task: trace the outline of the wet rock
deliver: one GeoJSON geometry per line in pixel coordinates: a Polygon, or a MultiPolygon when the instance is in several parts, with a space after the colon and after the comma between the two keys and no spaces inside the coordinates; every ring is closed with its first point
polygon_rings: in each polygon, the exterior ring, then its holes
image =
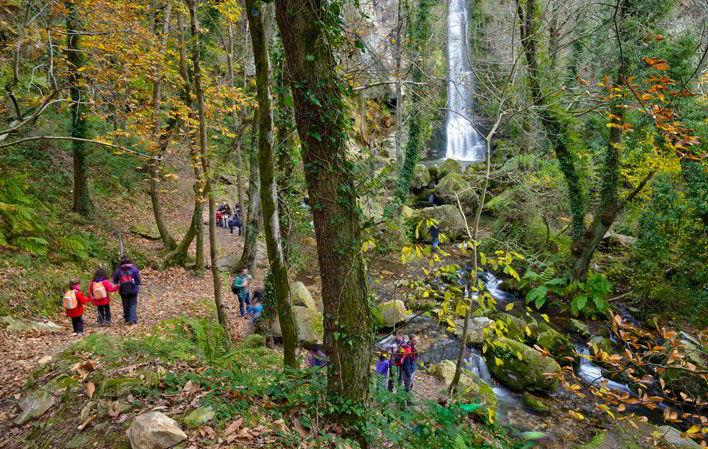
{"type": "Polygon", "coordinates": [[[604,337],[600,336],[593,336],[588,342],[588,346],[593,350],[593,354],[598,354],[601,350],[611,355],[614,351],[613,343],[608,339],[604,337]]]}
{"type": "Polygon", "coordinates": [[[400,300],[391,300],[379,304],[374,307],[372,314],[376,323],[380,328],[385,327],[393,327],[397,324],[406,320],[411,314],[411,313],[406,307],[405,303],[400,300]]]}
{"type": "MultiPolygon", "coordinates": [[[[324,333],[323,322],[323,315],[317,310],[302,306],[294,306],[293,311],[298,330],[298,336],[300,341],[310,344],[322,343],[324,333]]],[[[282,333],[277,317],[273,325],[274,336],[282,337],[282,333]]]]}
{"type": "Polygon", "coordinates": [[[197,428],[209,422],[215,417],[216,413],[210,405],[205,407],[200,407],[193,410],[184,418],[184,424],[188,427],[193,428],[197,428]]]}
{"type": "MultiPolygon", "coordinates": [[[[482,343],[485,337],[484,330],[492,325],[494,321],[486,317],[474,317],[470,319],[468,326],[468,335],[467,342],[470,344],[475,344],[482,343]]],[[[463,332],[464,319],[456,319],[455,322],[456,326],[454,332],[457,337],[461,337],[463,332]]]]}
{"type": "Polygon", "coordinates": [[[411,182],[411,188],[417,190],[423,189],[425,187],[430,183],[431,179],[430,174],[428,169],[425,165],[421,164],[417,164],[414,169],[413,176],[411,182]]]}
{"type": "MultiPolygon", "coordinates": [[[[482,407],[473,413],[488,419],[496,420],[496,415],[497,399],[492,388],[476,375],[469,370],[463,369],[458,386],[458,392],[455,396],[454,400],[465,403],[481,403],[482,407]]],[[[442,381],[448,386],[454,377],[455,367],[455,363],[451,360],[444,360],[441,362],[430,366],[427,371],[432,375],[442,381]]]]}
{"type": "Polygon", "coordinates": [[[525,392],[522,397],[522,401],[525,406],[531,410],[537,412],[541,413],[545,413],[549,411],[549,407],[544,400],[528,392],[525,392]]]}
{"type": "Polygon", "coordinates": [[[182,431],[174,420],[160,412],[151,412],[138,415],[131,424],[127,432],[127,434],[132,449],[167,449],[187,439],[187,435],[182,431]]]}
{"type": "Polygon", "coordinates": [[[573,356],[573,351],[574,347],[572,341],[566,336],[557,331],[546,323],[540,325],[540,332],[536,341],[538,345],[553,355],[556,360],[569,356],[573,356]]]}
{"type": "Polygon", "coordinates": [[[570,330],[586,338],[590,338],[591,334],[588,325],[581,321],[576,319],[570,319],[570,330]]]}
{"type": "Polygon", "coordinates": [[[657,428],[661,435],[662,440],[671,448],[694,449],[700,449],[701,447],[698,443],[686,437],[682,436],[680,431],[670,426],[661,426],[657,428]]]}
{"type": "MultiPolygon", "coordinates": [[[[437,220],[441,233],[445,234],[449,239],[454,241],[466,236],[466,225],[457,205],[447,204],[446,205],[430,207],[415,210],[414,214],[412,218],[413,222],[417,224],[422,220],[431,218],[437,220]]],[[[430,236],[427,230],[421,230],[421,234],[420,238],[430,242],[430,236]]]]}
{"type": "Polygon", "coordinates": [[[18,405],[22,412],[15,418],[14,423],[17,425],[21,425],[30,420],[38,417],[42,415],[56,403],[54,396],[48,390],[39,390],[31,395],[26,397],[19,401],[18,405]]]}
{"type": "Polygon", "coordinates": [[[560,372],[560,366],[553,358],[545,356],[538,351],[520,342],[506,338],[496,338],[492,340],[488,339],[488,349],[485,356],[490,372],[501,382],[514,390],[547,391],[552,391],[558,388],[558,380],[557,376],[560,372]]]}
{"type": "Polygon", "coordinates": [[[458,197],[462,206],[465,211],[471,211],[475,209],[478,202],[478,195],[467,180],[459,173],[450,173],[443,177],[439,182],[435,188],[435,194],[447,204],[457,206],[458,197]]]}
{"type": "Polygon", "coordinates": [[[291,301],[293,306],[302,306],[317,310],[321,310],[316,302],[307,288],[302,282],[297,281],[290,284],[291,301]]]}

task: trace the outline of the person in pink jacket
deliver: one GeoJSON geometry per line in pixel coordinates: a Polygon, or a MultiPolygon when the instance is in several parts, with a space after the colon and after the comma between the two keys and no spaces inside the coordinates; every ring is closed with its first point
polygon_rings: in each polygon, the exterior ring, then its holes
{"type": "Polygon", "coordinates": [[[95,273],[92,281],[89,286],[88,292],[93,301],[93,303],[97,308],[98,325],[110,325],[112,320],[110,305],[110,293],[116,292],[119,290],[119,286],[113,284],[107,277],[108,276],[107,271],[100,266],[95,273]]]}

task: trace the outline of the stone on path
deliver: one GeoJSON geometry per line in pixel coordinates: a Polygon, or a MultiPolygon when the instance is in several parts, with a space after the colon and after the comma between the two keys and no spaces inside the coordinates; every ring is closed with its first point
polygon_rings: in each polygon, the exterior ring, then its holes
{"type": "Polygon", "coordinates": [[[38,417],[42,415],[57,402],[50,392],[46,390],[40,390],[24,398],[18,404],[22,412],[15,418],[14,423],[17,425],[21,425],[30,420],[38,417]]]}
{"type": "Polygon", "coordinates": [[[701,447],[699,444],[689,438],[682,436],[680,431],[670,426],[660,426],[657,430],[661,433],[662,439],[670,448],[700,449],[701,447]]]}
{"type": "Polygon", "coordinates": [[[187,439],[187,435],[183,432],[175,421],[164,414],[160,412],[150,412],[144,414],[138,415],[131,424],[127,432],[127,434],[132,449],[167,449],[187,439]]]}

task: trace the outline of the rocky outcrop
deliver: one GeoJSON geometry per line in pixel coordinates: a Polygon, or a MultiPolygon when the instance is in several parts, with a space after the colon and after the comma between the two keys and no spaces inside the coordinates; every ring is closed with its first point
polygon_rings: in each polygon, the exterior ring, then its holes
{"type": "MultiPolygon", "coordinates": [[[[416,224],[422,220],[431,218],[437,220],[441,233],[445,234],[449,239],[455,241],[467,235],[465,222],[457,206],[451,205],[442,205],[415,210],[412,219],[416,224]]],[[[421,230],[421,234],[420,238],[429,241],[430,237],[427,230],[421,230]]]]}
{"type": "MultiPolygon", "coordinates": [[[[298,331],[299,340],[308,344],[322,343],[324,333],[323,322],[323,315],[318,310],[303,306],[293,306],[293,311],[298,331]]],[[[273,324],[273,331],[275,336],[282,337],[282,332],[280,328],[279,322],[277,318],[273,324]]]]}
{"type": "Polygon", "coordinates": [[[18,405],[22,412],[15,418],[14,423],[17,425],[21,425],[30,420],[38,417],[42,415],[53,406],[55,405],[56,401],[53,395],[48,390],[39,390],[19,401],[18,405]]]}
{"type": "Polygon", "coordinates": [[[297,281],[290,284],[291,301],[293,306],[302,306],[321,311],[321,309],[316,302],[310,292],[304,284],[299,281],[297,281]]]}
{"type": "Polygon", "coordinates": [[[383,302],[374,307],[372,314],[376,323],[379,328],[388,327],[393,327],[397,324],[406,320],[411,314],[402,300],[393,300],[389,301],[383,302]]]}
{"type": "Polygon", "coordinates": [[[430,184],[431,178],[430,173],[428,169],[425,165],[421,164],[417,164],[414,169],[413,176],[411,182],[411,188],[415,190],[419,190],[424,188],[430,184]]]}
{"type": "Polygon", "coordinates": [[[183,432],[175,421],[164,414],[160,412],[150,412],[144,414],[138,415],[131,424],[127,432],[127,434],[132,449],[167,449],[187,439],[187,435],[183,432]]]}
{"type": "MultiPolygon", "coordinates": [[[[459,382],[458,392],[453,399],[459,402],[468,403],[478,403],[483,404],[481,408],[474,412],[478,415],[488,419],[496,420],[496,413],[497,399],[492,388],[476,375],[469,370],[463,369],[459,382]]],[[[437,364],[430,366],[427,371],[432,375],[442,381],[448,386],[454,377],[455,367],[455,363],[450,360],[445,360],[437,364]]]]}
{"type": "Polygon", "coordinates": [[[558,386],[558,380],[557,376],[560,372],[560,366],[553,358],[545,356],[538,351],[520,342],[506,338],[496,338],[488,341],[488,349],[485,356],[490,372],[502,383],[515,390],[546,391],[554,391],[558,386]]]}
{"type": "MultiPolygon", "coordinates": [[[[478,344],[483,342],[485,337],[484,330],[492,325],[494,321],[486,317],[472,317],[468,324],[468,329],[467,344],[478,344]]],[[[454,333],[458,338],[462,336],[464,321],[463,319],[455,319],[455,326],[454,333]]]]}
{"type": "Polygon", "coordinates": [[[447,204],[458,206],[458,197],[460,203],[465,211],[471,211],[476,208],[478,201],[478,195],[470,183],[459,173],[449,173],[441,179],[435,188],[435,194],[447,204]]]}

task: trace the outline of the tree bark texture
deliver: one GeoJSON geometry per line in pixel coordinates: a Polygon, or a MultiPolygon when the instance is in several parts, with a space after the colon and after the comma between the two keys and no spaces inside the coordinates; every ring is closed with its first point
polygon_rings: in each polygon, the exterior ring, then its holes
{"type": "Polygon", "coordinates": [[[247,215],[243,221],[245,227],[243,251],[237,267],[232,267],[232,272],[237,272],[243,267],[248,267],[251,272],[254,272],[256,267],[257,247],[257,238],[260,231],[260,211],[261,207],[260,202],[260,178],[258,162],[258,151],[257,147],[258,129],[258,111],[254,109],[254,115],[252,123],[252,140],[249,149],[249,184],[248,195],[249,199],[247,215]]]}

